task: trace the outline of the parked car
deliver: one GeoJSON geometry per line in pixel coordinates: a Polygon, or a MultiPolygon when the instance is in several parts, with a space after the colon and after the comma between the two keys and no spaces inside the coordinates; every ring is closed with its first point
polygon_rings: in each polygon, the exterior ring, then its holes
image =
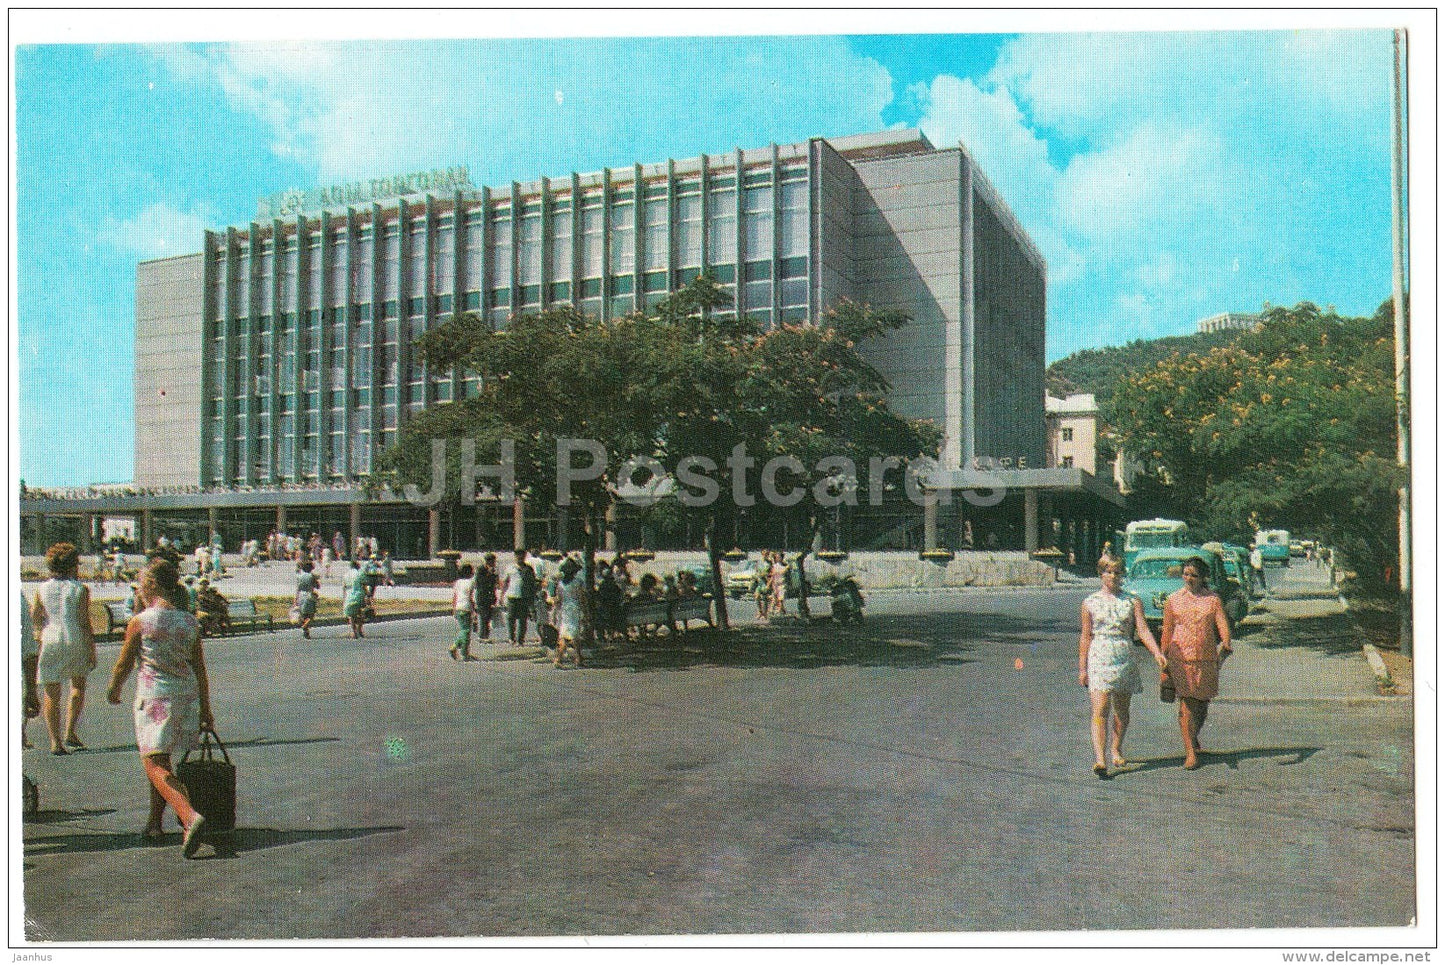
{"type": "Polygon", "coordinates": [[[1138,596],[1143,604],[1146,620],[1157,636],[1162,628],[1163,608],[1168,596],[1182,587],[1183,564],[1193,556],[1204,560],[1209,569],[1208,583],[1220,596],[1231,628],[1247,614],[1248,604],[1240,585],[1229,580],[1221,554],[1199,547],[1171,547],[1141,550],[1129,568],[1124,588],[1138,596]]]}
{"type": "Polygon", "coordinates": [[[1219,554],[1223,563],[1227,580],[1238,586],[1241,599],[1244,604],[1241,619],[1247,614],[1250,602],[1261,594],[1256,585],[1256,578],[1248,557],[1248,551],[1241,547],[1219,542],[1208,542],[1202,546],[1219,554]]]}
{"type": "Polygon", "coordinates": [[[1296,557],[1303,558],[1306,554],[1305,547],[1301,541],[1291,541],[1289,545],[1289,553],[1290,557],[1296,557]]]}
{"type": "Polygon", "coordinates": [[[1260,530],[1255,534],[1254,547],[1259,551],[1263,566],[1278,565],[1289,567],[1291,541],[1289,531],[1281,530],[1260,530]]]}
{"type": "Polygon", "coordinates": [[[726,591],[731,598],[738,599],[753,595],[756,590],[759,580],[763,578],[763,564],[759,562],[748,562],[726,574],[724,578],[724,583],[726,591]]]}

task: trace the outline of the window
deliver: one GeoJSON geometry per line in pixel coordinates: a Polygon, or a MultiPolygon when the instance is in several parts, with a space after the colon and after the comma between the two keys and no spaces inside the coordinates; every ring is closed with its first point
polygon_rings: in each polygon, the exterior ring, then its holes
{"type": "Polygon", "coordinates": [[[551,243],[548,276],[554,281],[560,280],[565,281],[570,280],[572,273],[572,218],[570,201],[564,200],[556,203],[550,218],[551,243]]]}
{"type": "Polygon", "coordinates": [[[1073,442],[1074,431],[1072,427],[1066,427],[1061,430],[1061,439],[1065,442],[1073,442]]]}
{"type": "Polygon", "coordinates": [[[647,270],[666,269],[668,257],[668,203],[665,197],[646,201],[643,210],[644,225],[643,246],[643,268],[647,270]]]}
{"type": "Polygon", "coordinates": [[[629,273],[634,270],[635,260],[635,237],[634,212],[631,190],[616,193],[608,213],[610,232],[610,258],[609,271],[613,274],[629,273]]]}
{"type": "Polygon", "coordinates": [[[1069,468],[1073,466],[1073,456],[1064,456],[1061,461],[1061,466],[1065,468],[1069,468]]]}

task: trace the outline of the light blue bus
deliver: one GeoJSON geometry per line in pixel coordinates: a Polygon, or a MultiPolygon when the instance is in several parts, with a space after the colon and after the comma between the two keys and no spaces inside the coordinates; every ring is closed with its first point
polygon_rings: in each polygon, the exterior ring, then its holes
{"type": "Polygon", "coordinates": [[[1124,560],[1126,567],[1131,567],[1138,552],[1144,549],[1163,548],[1171,548],[1190,545],[1189,529],[1186,523],[1182,521],[1158,518],[1127,523],[1125,531],[1124,560]]]}

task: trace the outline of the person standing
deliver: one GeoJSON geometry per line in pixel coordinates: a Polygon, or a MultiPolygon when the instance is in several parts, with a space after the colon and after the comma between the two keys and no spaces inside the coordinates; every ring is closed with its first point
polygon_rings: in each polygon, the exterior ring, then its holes
{"type": "Polygon", "coordinates": [[[294,605],[298,612],[303,638],[310,638],[310,628],[317,612],[319,589],[319,581],[310,562],[302,562],[301,573],[298,579],[294,605]]]}
{"type": "Polygon", "coordinates": [[[1095,760],[1093,771],[1100,779],[1107,779],[1109,772],[1105,757],[1106,746],[1110,749],[1113,767],[1127,767],[1122,745],[1130,720],[1131,696],[1142,691],[1141,677],[1133,658],[1132,647],[1136,638],[1142,641],[1163,672],[1166,662],[1145,619],[1142,603],[1138,597],[1121,590],[1125,569],[1121,560],[1111,559],[1098,563],[1102,587],[1082,603],[1079,651],[1079,683],[1088,689],[1091,703],[1091,733],[1095,760]],[[1113,733],[1109,740],[1109,720],[1112,707],[1113,733]]]}
{"type": "Polygon", "coordinates": [[[87,675],[97,664],[97,650],[89,609],[90,597],[88,588],[78,580],[79,552],[73,544],[63,542],[52,545],[45,554],[51,577],[36,590],[31,610],[34,632],[39,636],[38,679],[43,688],[43,714],[49,734],[52,754],[65,756],[68,747],[82,750],[85,746],[75,731],[84,707],[87,675]],[[63,683],[69,681],[70,689],[65,729],[62,736],[59,708],[63,683]]]}
{"type": "Polygon", "coordinates": [[[535,570],[527,563],[527,550],[519,548],[514,551],[514,563],[506,578],[503,593],[509,639],[514,646],[521,646],[525,640],[530,613],[537,593],[537,582],[535,570]]]}
{"type": "Polygon", "coordinates": [[[107,699],[112,705],[121,703],[121,690],[134,667],[137,671],[134,723],[137,745],[149,783],[150,809],[143,837],[152,842],[162,838],[165,806],[171,805],[184,829],[182,856],[192,858],[200,843],[205,819],[192,805],[185,787],[174,775],[171,755],[195,748],[201,730],[214,730],[207,675],[198,625],[194,617],[170,606],[177,575],[174,567],[166,561],[153,562],[141,579],[141,596],[147,608],[127,623],[122,649],[111,676],[107,699]]]}
{"type": "Polygon", "coordinates": [[[552,600],[555,624],[558,632],[558,640],[554,663],[554,667],[561,668],[569,646],[575,655],[576,666],[580,668],[583,664],[579,641],[582,633],[584,601],[584,581],[581,575],[582,566],[576,559],[569,557],[561,564],[558,578],[555,582],[552,600]]]}
{"type": "Polygon", "coordinates": [[[27,749],[33,746],[28,738],[27,729],[30,720],[40,715],[37,682],[39,647],[34,631],[30,608],[27,604],[22,590],[20,596],[20,668],[22,679],[22,716],[21,729],[22,747],[27,749]]]}
{"type": "Polygon", "coordinates": [[[1179,699],[1179,722],[1185,749],[1184,769],[1196,770],[1200,752],[1199,733],[1207,717],[1209,701],[1218,695],[1218,669],[1232,651],[1230,628],[1220,597],[1207,585],[1207,564],[1200,557],[1192,557],[1183,564],[1182,573],[1184,586],[1169,596],[1163,609],[1162,643],[1169,674],[1179,699]]]}
{"type": "Polygon", "coordinates": [[[786,611],[786,592],[788,568],[783,551],[779,551],[774,554],[772,565],[769,571],[769,586],[771,594],[771,610],[774,615],[784,615],[786,611]]]}
{"type": "Polygon", "coordinates": [[[367,603],[367,580],[362,570],[360,561],[353,558],[350,569],[343,575],[343,615],[349,620],[352,639],[364,638],[363,630],[367,603]]]}
{"type": "Polygon", "coordinates": [[[453,660],[472,661],[476,659],[470,653],[472,622],[474,617],[473,600],[474,586],[472,565],[464,563],[459,570],[459,578],[453,582],[453,611],[458,624],[459,631],[456,640],[448,652],[453,660]]]}
{"type": "Polygon", "coordinates": [[[479,638],[483,642],[491,642],[492,620],[496,602],[498,578],[495,554],[486,553],[473,581],[473,595],[472,602],[479,638]]]}
{"type": "Polygon", "coordinates": [[[332,539],[332,546],[334,558],[339,560],[345,558],[345,553],[346,541],[340,530],[336,530],[332,539]]]}

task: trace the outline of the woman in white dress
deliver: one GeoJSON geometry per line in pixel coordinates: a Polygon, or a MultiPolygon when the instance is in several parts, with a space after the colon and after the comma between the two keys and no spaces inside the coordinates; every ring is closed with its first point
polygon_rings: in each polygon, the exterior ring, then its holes
{"type": "Polygon", "coordinates": [[[561,564],[559,577],[555,583],[555,595],[553,600],[554,616],[558,631],[558,644],[553,666],[561,668],[566,651],[570,648],[574,652],[576,666],[581,667],[583,663],[578,641],[582,633],[584,601],[584,580],[580,574],[582,567],[575,559],[569,557],[561,564]]]}
{"type": "Polygon", "coordinates": [[[81,749],[85,747],[75,731],[84,706],[86,678],[97,662],[96,644],[89,611],[90,597],[88,588],[77,580],[79,553],[74,545],[62,542],[51,546],[45,555],[51,576],[36,592],[31,609],[34,630],[40,641],[38,679],[43,688],[43,714],[49,734],[52,754],[66,755],[67,747],[81,749]],[[70,687],[66,725],[62,736],[59,711],[62,687],[68,680],[70,687]]]}
{"type": "Polygon", "coordinates": [[[1142,691],[1141,677],[1133,659],[1132,648],[1136,634],[1152,655],[1162,672],[1167,663],[1145,619],[1142,603],[1137,596],[1120,590],[1126,570],[1122,561],[1114,559],[1099,563],[1102,588],[1084,601],[1081,610],[1081,632],[1079,650],[1079,684],[1089,689],[1091,704],[1091,732],[1095,761],[1093,771],[1101,780],[1109,777],[1109,766],[1105,759],[1105,745],[1110,746],[1114,768],[1126,767],[1122,744],[1129,722],[1131,696],[1142,691]],[[1109,741],[1108,725],[1112,706],[1113,732],[1109,741]]]}

